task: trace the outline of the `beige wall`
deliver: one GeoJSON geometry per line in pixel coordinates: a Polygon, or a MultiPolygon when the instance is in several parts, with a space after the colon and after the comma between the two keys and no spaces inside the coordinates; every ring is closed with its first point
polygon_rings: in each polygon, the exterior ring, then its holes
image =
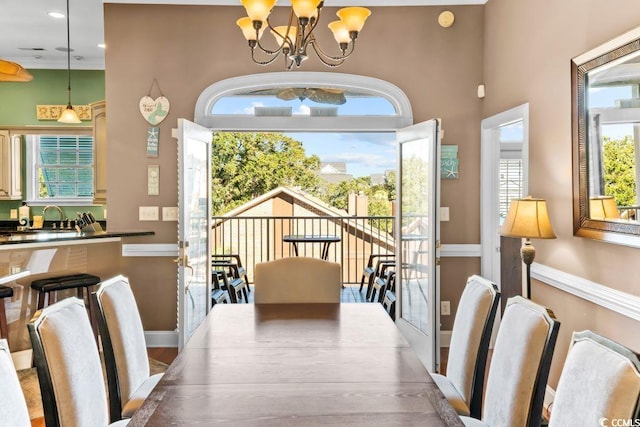
{"type": "MultiPolygon", "coordinates": [[[[530,104],[530,194],[547,199],[554,228],[558,236],[558,240],[534,242],[537,249],[536,261],[549,266],[634,295],[640,295],[638,284],[640,274],[634,262],[640,250],[572,237],[571,91],[570,84],[570,59],[599,45],[640,24],[640,10],[637,0],[619,0],[615,2],[604,0],[489,0],[486,6],[484,75],[487,93],[483,107],[483,116],[487,117],[525,102],[530,104]]],[[[604,334],[638,351],[640,326],[637,322],[538,282],[533,282],[533,299],[552,308],[562,323],[549,384],[555,388],[572,330],[590,329],[604,334]]]]}
{"type": "MultiPolygon", "coordinates": [[[[251,63],[247,45],[234,21],[243,15],[242,7],[139,5],[105,4],[107,135],[108,222],[111,229],[153,229],[156,234],[153,238],[145,238],[143,243],[168,243],[176,241],[176,223],[138,221],[138,206],[175,206],[177,202],[176,181],[176,141],[169,136],[178,118],[192,118],[197,96],[208,86],[220,80],[234,76],[282,70],[282,62],[263,68],[251,63]],[[146,158],[145,147],[147,124],[138,112],[139,99],[147,94],[154,77],[171,103],[171,111],[160,127],[159,158],[146,158]],[[146,196],[146,168],[148,164],[160,164],[160,196],[146,196]]],[[[434,117],[442,118],[446,136],[443,144],[459,145],[460,179],[442,182],[442,205],[451,207],[451,222],[442,224],[443,243],[479,243],[479,131],[483,103],[476,97],[476,87],[482,80],[484,6],[449,7],[456,13],[454,27],[444,29],[437,25],[437,16],[445,7],[391,7],[375,8],[359,38],[357,52],[337,71],[384,79],[400,87],[410,98],[416,123],[434,117]]],[[[169,330],[175,328],[176,308],[176,282],[175,265],[167,258],[146,259],[130,258],[125,267],[140,298],[139,302],[146,329],[169,330]]],[[[476,258],[455,261],[457,274],[451,277],[443,270],[442,285],[451,300],[460,294],[465,282],[459,279],[480,271],[476,258]]],[[[332,71],[311,58],[303,66],[302,71],[332,71]]],[[[320,41],[332,49],[334,41],[328,35],[320,41]]],[[[324,19],[328,20],[334,11],[328,8],[324,19]]],[[[445,320],[444,329],[450,328],[451,317],[445,320]]]]}

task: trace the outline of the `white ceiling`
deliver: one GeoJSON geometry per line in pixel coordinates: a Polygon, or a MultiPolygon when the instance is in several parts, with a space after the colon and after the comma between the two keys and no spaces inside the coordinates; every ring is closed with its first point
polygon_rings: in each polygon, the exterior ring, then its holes
{"type": "MultiPolygon", "coordinates": [[[[17,62],[28,69],[65,69],[67,65],[66,52],[55,48],[66,48],[66,20],[48,17],[48,11],[66,12],[66,0],[0,0],[0,58],[17,62]]],[[[104,49],[97,46],[103,41],[103,3],[171,4],[210,5],[241,5],[239,0],[70,0],[70,31],[72,54],[71,69],[104,69],[104,49]]],[[[374,7],[380,6],[458,5],[463,4],[485,4],[486,0],[325,0],[325,6],[340,6],[353,5],[374,7]]],[[[281,0],[277,5],[289,5],[291,1],[281,0]]]]}

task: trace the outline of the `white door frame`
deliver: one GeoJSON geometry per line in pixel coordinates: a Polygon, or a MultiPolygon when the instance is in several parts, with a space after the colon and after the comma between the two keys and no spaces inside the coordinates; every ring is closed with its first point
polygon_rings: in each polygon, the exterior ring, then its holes
{"type": "Polygon", "coordinates": [[[528,194],[529,170],[529,104],[526,103],[484,119],[481,123],[481,269],[482,276],[496,283],[499,289],[501,288],[500,279],[500,258],[499,254],[500,242],[498,216],[499,218],[499,192],[500,148],[499,127],[519,120],[523,120],[523,141],[522,150],[523,172],[523,190],[524,195],[528,194]]]}

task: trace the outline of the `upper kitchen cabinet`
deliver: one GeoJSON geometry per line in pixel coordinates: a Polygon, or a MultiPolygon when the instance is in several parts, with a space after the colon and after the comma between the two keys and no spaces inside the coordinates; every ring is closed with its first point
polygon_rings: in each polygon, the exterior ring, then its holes
{"type": "Polygon", "coordinates": [[[107,192],[106,163],[106,106],[105,101],[90,103],[92,109],[93,125],[94,153],[94,188],[93,203],[99,205],[106,205],[107,192]]]}
{"type": "Polygon", "coordinates": [[[11,136],[7,130],[0,130],[0,200],[22,200],[21,165],[21,136],[11,136]]]}

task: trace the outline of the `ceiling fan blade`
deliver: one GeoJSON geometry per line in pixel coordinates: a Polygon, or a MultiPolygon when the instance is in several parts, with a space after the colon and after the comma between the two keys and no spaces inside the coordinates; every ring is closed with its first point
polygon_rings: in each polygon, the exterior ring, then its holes
{"type": "Polygon", "coordinates": [[[346,99],[344,95],[344,91],[337,89],[322,89],[318,88],[316,89],[309,89],[310,93],[308,95],[309,99],[315,102],[320,103],[336,105],[341,105],[346,103],[346,99]]]}

